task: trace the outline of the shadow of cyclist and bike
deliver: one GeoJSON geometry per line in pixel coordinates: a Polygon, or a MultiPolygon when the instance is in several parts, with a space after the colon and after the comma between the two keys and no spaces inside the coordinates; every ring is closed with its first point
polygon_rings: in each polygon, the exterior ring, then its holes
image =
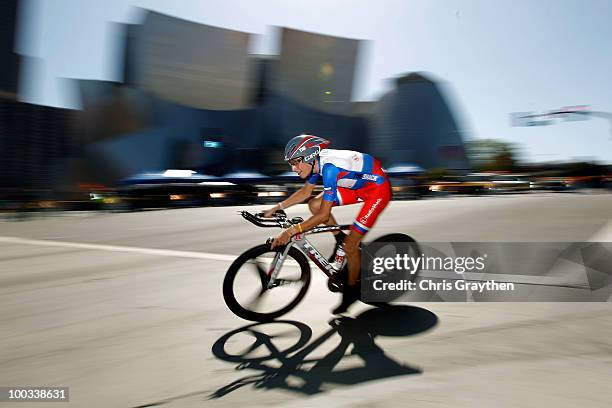
{"type": "Polygon", "coordinates": [[[237,364],[236,370],[251,370],[257,373],[244,376],[216,390],[208,397],[220,398],[239,388],[250,385],[258,389],[283,389],[310,395],[323,392],[331,385],[352,385],[380,379],[421,373],[421,369],[398,362],[388,355],[374,340],[379,336],[403,337],[421,333],[434,327],[438,320],[434,313],[418,307],[398,305],[369,309],[354,318],[344,317],[331,320],[329,329],[312,340],[312,329],[304,323],[287,320],[250,324],[227,333],[217,340],[211,350],[218,359],[237,364]],[[339,340],[339,344],[322,357],[308,358],[310,354],[319,349],[329,340],[339,340]],[[356,357],[362,361],[357,367],[338,367],[344,359],[356,357]]]}

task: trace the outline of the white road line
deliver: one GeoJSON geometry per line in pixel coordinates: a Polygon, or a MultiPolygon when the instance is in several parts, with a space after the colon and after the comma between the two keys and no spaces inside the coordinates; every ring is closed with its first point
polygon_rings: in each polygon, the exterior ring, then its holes
{"type": "Polygon", "coordinates": [[[38,240],[4,236],[0,236],[0,243],[31,245],[55,247],[74,248],[89,250],[93,250],[119,252],[134,253],[159,256],[176,257],[225,261],[232,262],[238,257],[235,255],[230,255],[209,253],[190,251],[184,251],[161,249],[133,247],[108,245],[60,241],[38,240]]]}
{"type": "MultiPolygon", "coordinates": [[[[73,248],[88,250],[92,250],[118,252],[135,253],[148,255],[172,257],[213,260],[231,262],[233,262],[239,255],[231,255],[189,251],[170,250],[162,249],[135,247],[117,246],[87,243],[83,243],[60,241],[38,240],[4,236],[0,236],[0,243],[28,245],[56,247],[73,248]]],[[[299,266],[296,261],[289,259],[283,263],[289,266],[299,266]]],[[[315,265],[311,263],[311,266],[315,265]]]]}
{"type": "MultiPolygon", "coordinates": [[[[212,260],[232,262],[236,259],[237,255],[216,254],[212,253],[133,247],[59,241],[39,240],[5,236],[0,236],[0,243],[30,245],[58,247],[117,252],[135,253],[148,255],[212,260]]],[[[520,284],[571,287],[584,289],[588,288],[588,282],[581,280],[571,281],[564,277],[521,275],[474,273],[467,273],[461,278],[472,281],[484,281],[492,279],[502,282],[511,282],[520,284]]],[[[446,274],[440,271],[421,271],[420,277],[458,279],[456,274],[452,273],[446,274]]],[[[286,265],[297,266],[296,262],[292,260],[287,260],[286,265]]],[[[311,267],[315,266],[310,261],[311,267]]],[[[609,222],[607,227],[612,226],[609,222]]]]}

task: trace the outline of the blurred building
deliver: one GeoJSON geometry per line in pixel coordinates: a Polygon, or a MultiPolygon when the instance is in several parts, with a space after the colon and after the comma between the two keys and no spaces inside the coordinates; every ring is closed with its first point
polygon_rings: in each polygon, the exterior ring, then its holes
{"type": "Polygon", "coordinates": [[[18,82],[20,63],[20,56],[14,50],[17,30],[18,0],[3,0],[0,4],[0,92],[6,96],[16,94],[18,89],[18,82]]]}
{"type": "Polygon", "coordinates": [[[69,177],[66,161],[78,153],[71,138],[72,128],[73,110],[23,103],[11,98],[0,98],[0,169],[0,187],[4,189],[5,194],[8,190],[19,195],[27,190],[29,194],[47,194],[43,191],[65,188],[65,182],[69,177]]]}
{"type": "Polygon", "coordinates": [[[122,73],[123,79],[122,83],[131,86],[135,86],[138,79],[136,70],[137,62],[137,42],[140,36],[141,26],[140,24],[117,24],[120,35],[120,39],[123,43],[123,66],[122,73]]]}
{"type": "Polygon", "coordinates": [[[454,116],[446,99],[435,82],[420,73],[412,73],[396,79],[395,89],[384,95],[378,102],[372,119],[371,140],[372,152],[388,164],[403,163],[413,163],[425,168],[443,168],[460,171],[466,171],[470,169],[461,134],[454,116]]]}
{"type": "Polygon", "coordinates": [[[136,130],[89,144],[86,150],[89,163],[97,163],[96,168],[103,169],[104,177],[101,181],[108,182],[137,173],[167,169],[197,169],[210,174],[221,175],[237,168],[257,169],[265,162],[262,158],[248,152],[255,150],[258,145],[260,126],[260,115],[256,109],[246,109],[234,111],[217,111],[196,109],[151,97],[147,102],[151,109],[151,115],[154,119],[151,127],[136,130]]]}
{"type": "Polygon", "coordinates": [[[62,188],[82,182],[100,182],[112,184],[119,179],[136,173],[174,168],[192,169],[217,175],[239,170],[254,170],[269,174],[287,171],[282,155],[286,141],[300,133],[316,134],[331,140],[334,148],[367,151],[382,159],[385,165],[412,163],[425,168],[440,167],[461,170],[469,169],[458,127],[448,104],[436,84],[421,74],[410,74],[397,80],[395,89],[376,102],[352,102],[352,92],[360,41],[282,28],[280,55],[256,56],[248,54],[250,34],[191,22],[146,10],[141,24],[122,24],[123,58],[117,61],[124,81],[73,80],[80,92],[82,109],[77,111],[27,104],[18,101],[20,57],[13,51],[19,0],[8,0],[1,3],[0,53],[3,63],[0,68],[0,176],[0,189],[38,191],[62,188]]]}
{"type": "Polygon", "coordinates": [[[342,38],[285,28],[281,28],[281,49],[276,71],[273,80],[273,89],[275,93],[306,107],[327,113],[346,115],[350,113],[354,77],[359,46],[359,40],[342,38]]]}
{"type": "Polygon", "coordinates": [[[234,170],[254,170],[269,174],[287,170],[282,155],[286,141],[300,133],[316,134],[331,139],[333,148],[366,151],[379,156],[388,165],[396,163],[414,163],[426,167],[468,168],[462,142],[452,115],[436,85],[421,75],[413,74],[398,80],[396,89],[377,102],[352,102],[353,79],[361,41],[281,28],[280,55],[248,55],[249,34],[187,21],[153,12],[145,12],[142,24],[123,25],[123,82],[79,81],[83,110],[78,115],[79,136],[86,145],[87,162],[99,171],[106,182],[144,171],[157,171],[169,168],[187,168],[218,176],[234,170]]]}
{"type": "Polygon", "coordinates": [[[103,140],[134,132],[154,126],[153,104],[151,95],[135,87],[130,87],[118,82],[94,80],[73,80],[74,86],[78,90],[81,103],[81,109],[77,116],[77,125],[80,131],[80,141],[85,144],[103,140]]]}
{"type": "Polygon", "coordinates": [[[0,3],[0,56],[2,63],[0,67],[0,170],[0,196],[24,197],[24,195],[35,196],[43,195],[50,189],[59,188],[66,171],[66,159],[75,153],[73,144],[70,138],[73,111],[69,110],[20,102],[18,98],[20,62],[22,57],[13,51],[16,36],[19,6],[19,0],[5,0],[0,3]]]}
{"type": "Polygon", "coordinates": [[[218,110],[242,109],[247,106],[250,85],[248,67],[249,63],[248,48],[251,34],[196,23],[149,11],[141,26],[127,26],[126,63],[124,71],[129,82],[162,99],[196,108],[218,110]]]}
{"type": "Polygon", "coordinates": [[[123,25],[123,83],[100,81],[78,81],[83,107],[78,120],[81,138],[87,141],[87,160],[102,172],[106,182],[138,172],[171,168],[191,168],[214,174],[220,174],[239,169],[259,170],[267,173],[286,171],[286,164],[282,162],[282,154],[286,140],[299,133],[321,134],[333,141],[335,147],[359,149],[367,144],[367,120],[352,115],[350,98],[358,41],[282,29],[282,48],[280,56],[248,56],[248,34],[190,22],[153,12],[146,12],[142,25],[123,25]],[[299,68],[292,62],[301,49],[313,49],[299,68]],[[341,101],[331,101],[330,93],[343,96],[341,101]],[[320,91],[304,94],[315,87],[320,91]]]}
{"type": "Polygon", "coordinates": [[[367,150],[368,144],[368,124],[363,116],[355,115],[352,97],[353,82],[360,41],[284,28],[280,28],[281,42],[280,56],[273,58],[260,58],[258,76],[258,101],[264,112],[265,138],[268,146],[275,146],[281,153],[287,140],[300,133],[310,133],[320,135],[331,140],[335,148],[367,150]]]}

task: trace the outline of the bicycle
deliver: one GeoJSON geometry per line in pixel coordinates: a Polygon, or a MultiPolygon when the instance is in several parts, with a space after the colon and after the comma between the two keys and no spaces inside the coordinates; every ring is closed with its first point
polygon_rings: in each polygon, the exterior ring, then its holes
{"type": "MultiPolygon", "coordinates": [[[[328,261],[306,237],[308,235],[346,230],[350,228],[350,225],[318,226],[308,231],[293,236],[286,246],[271,249],[272,238],[268,239],[265,244],[258,245],[244,252],[230,265],[223,282],[223,297],[228,308],[237,316],[247,320],[259,322],[268,322],[285,314],[294,309],[305,296],[311,281],[311,272],[308,258],[328,277],[327,288],[333,292],[341,292],[345,287],[348,274],[347,265],[338,270],[328,261]],[[268,303],[281,303],[268,311],[257,310],[265,297],[268,303]],[[247,273],[246,265],[254,265],[255,274],[247,273]],[[293,294],[281,296],[290,289],[295,289],[293,294]],[[255,291],[255,295],[243,296],[243,292],[251,292],[255,291]],[[273,290],[278,296],[269,296],[273,290]],[[237,277],[242,280],[237,284],[237,277]]],[[[285,211],[278,211],[271,217],[265,217],[261,214],[252,214],[247,211],[240,211],[239,214],[248,221],[257,226],[266,228],[273,227],[286,228],[304,221],[302,217],[287,218],[285,211]]],[[[410,252],[416,257],[419,253],[418,243],[408,235],[398,233],[383,235],[372,243],[407,243],[410,252]]],[[[407,279],[413,281],[417,278],[418,272],[407,275],[407,279]]],[[[393,245],[389,245],[385,250],[395,250],[393,245]]],[[[378,306],[384,303],[364,302],[378,306]]]]}

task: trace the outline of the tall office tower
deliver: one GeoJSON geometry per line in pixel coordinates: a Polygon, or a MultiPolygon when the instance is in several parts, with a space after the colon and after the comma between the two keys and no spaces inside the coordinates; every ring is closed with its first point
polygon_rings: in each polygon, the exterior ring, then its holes
{"type": "Polygon", "coordinates": [[[469,163],[464,149],[462,137],[455,118],[447,101],[436,84],[430,79],[419,73],[412,73],[396,79],[396,88],[385,95],[378,101],[373,121],[371,141],[375,154],[385,159],[386,164],[413,163],[425,168],[444,168],[461,171],[469,170],[469,163]]]}

